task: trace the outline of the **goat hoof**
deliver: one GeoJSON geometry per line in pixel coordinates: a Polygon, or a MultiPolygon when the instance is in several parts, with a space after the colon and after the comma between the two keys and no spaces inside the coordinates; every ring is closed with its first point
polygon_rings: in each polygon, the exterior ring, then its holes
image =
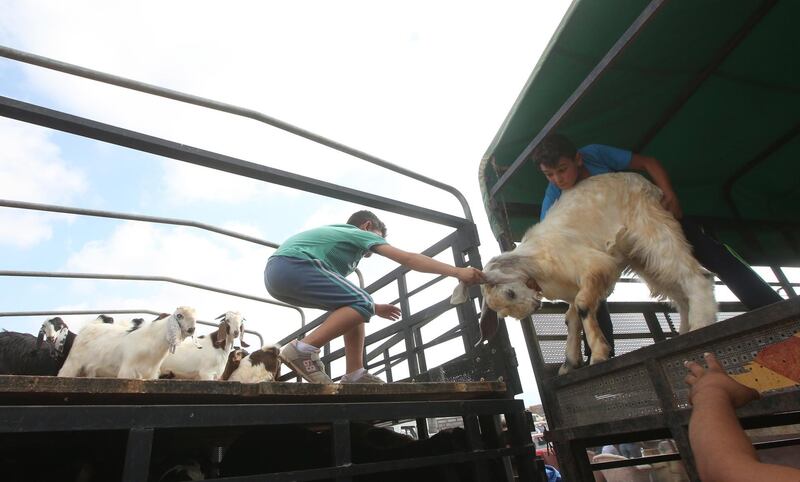
{"type": "Polygon", "coordinates": [[[608,356],[603,357],[601,356],[591,356],[591,358],[589,364],[592,365],[606,361],[607,361],[608,357],[608,356]]]}
{"type": "Polygon", "coordinates": [[[571,362],[568,360],[566,360],[559,369],[558,374],[563,375],[571,371],[579,368],[584,365],[581,360],[576,363],[571,362]]]}

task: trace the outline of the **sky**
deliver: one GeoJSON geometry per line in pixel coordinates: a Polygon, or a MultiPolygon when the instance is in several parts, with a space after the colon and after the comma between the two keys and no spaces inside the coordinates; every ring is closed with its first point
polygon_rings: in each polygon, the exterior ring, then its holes
{"type": "MultiPolygon", "coordinates": [[[[491,234],[480,197],[477,176],[479,161],[510,109],[569,5],[568,1],[243,2],[179,1],[1,1],[0,41],[2,45],[116,75],[256,110],[456,187],[467,198],[479,230],[483,262],[500,252],[491,234]]],[[[227,174],[11,120],[0,118],[0,198],[195,220],[279,243],[299,230],[345,221],[359,206],[227,174]]],[[[464,213],[452,195],[258,122],[90,81],[0,58],[0,95],[9,97],[459,216],[464,213]]],[[[0,208],[0,266],[6,270],[162,275],[267,298],[262,271],[271,248],[192,228],[0,208]]],[[[201,319],[210,320],[229,309],[243,312],[248,329],[258,330],[268,343],[283,337],[301,325],[296,311],[168,283],[0,277],[0,311],[136,309],[171,312],[177,305],[194,305],[201,319]]],[[[388,242],[407,251],[421,251],[451,232],[449,228],[376,210],[389,227],[388,242]]],[[[517,352],[526,404],[540,400],[517,322],[507,323],[517,352]]],[[[411,299],[412,312],[447,297],[456,284],[452,278],[411,299]]],[[[396,266],[392,262],[375,255],[359,265],[368,284],[396,266]]],[[[3,328],[35,333],[45,317],[0,318],[3,328]]],[[[464,352],[458,339],[429,354],[431,368],[464,352]]],[[[450,328],[456,317],[452,311],[422,329],[427,341],[450,328]]],[[[411,290],[434,276],[410,273],[411,290]]],[[[385,289],[375,294],[376,302],[390,302],[397,294],[385,289]]],[[[65,317],[75,331],[91,316],[65,317]]],[[[367,333],[386,327],[390,321],[374,318],[367,333]]],[[[634,291],[625,294],[647,300],[646,290],[634,291]]],[[[309,321],[320,313],[306,309],[309,321]]],[[[448,252],[437,259],[453,262],[448,252]]]]}

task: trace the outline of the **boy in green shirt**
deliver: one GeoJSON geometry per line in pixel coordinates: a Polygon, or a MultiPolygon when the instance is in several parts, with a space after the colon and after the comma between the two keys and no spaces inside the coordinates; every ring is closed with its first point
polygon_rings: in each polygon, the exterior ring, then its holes
{"type": "Polygon", "coordinates": [[[369,294],[346,279],[355,269],[362,257],[368,257],[374,252],[393,260],[413,270],[455,277],[466,284],[474,284],[483,280],[482,271],[471,267],[461,268],[442,263],[424,255],[403,251],[388,244],[385,239],[387,227],[371,211],[359,211],[351,216],[346,224],[325,226],[302,232],[287,239],[268,261],[265,271],[265,284],[268,291],[275,299],[299,306],[332,311],[328,318],[301,341],[293,340],[281,349],[280,359],[311,383],[333,383],[319,358],[320,348],[338,336],[344,336],[346,371],[340,383],[384,383],[381,379],[366,372],[363,366],[363,354],[365,335],[364,324],[375,314],[385,319],[398,320],[401,311],[393,305],[375,304],[369,294]]]}

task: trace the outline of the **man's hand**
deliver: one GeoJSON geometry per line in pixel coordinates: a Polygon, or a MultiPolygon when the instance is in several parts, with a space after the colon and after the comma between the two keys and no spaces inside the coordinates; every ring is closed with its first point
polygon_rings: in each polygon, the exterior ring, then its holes
{"type": "Polygon", "coordinates": [[[401,316],[401,310],[397,307],[393,305],[389,304],[375,304],[375,313],[380,317],[394,321],[399,319],[401,316]]]}
{"type": "Polygon", "coordinates": [[[663,207],[672,213],[676,220],[680,220],[682,217],[682,210],[679,202],[674,192],[670,190],[671,191],[664,191],[660,202],[663,207]]]}
{"type": "Polygon", "coordinates": [[[485,282],[485,278],[483,272],[473,267],[466,267],[464,268],[459,268],[456,276],[460,281],[468,285],[476,284],[480,283],[485,282]]]}
{"type": "Polygon", "coordinates": [[[691,386],[690,395],[690,402],[694,405],[696,401],[706,397],[725,397],[736,408],[760,397],[758,392],[737,382],[726,373],[712,353],[705,353],[704,358],[708,366],[707,370],[695,362],[683,362],[689,371],[685,379],[686,383],[691,386]]]}

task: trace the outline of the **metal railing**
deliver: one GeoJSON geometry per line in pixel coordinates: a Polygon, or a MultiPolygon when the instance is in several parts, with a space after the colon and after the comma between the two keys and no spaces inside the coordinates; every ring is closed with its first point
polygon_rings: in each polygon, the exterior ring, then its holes
{"type": "MultiPolygon", "coordinates": [[[[464,196],[452,187],[255,111],[115,76],[0,46],[0,56],[81,77],[257,120],[449,192],[460,201],[466,218],[461,218],[433,210],[275,169],[262,165],[113,126],[40,106],[0,96],[0,115],[26,122],[210,168],[392,212],[418,219],[456,228],[454,232],[425,250],[425,254],[433,257],[450,249],[454,265],[481,267],[477,232],[464,196]]],[[[446,299],[413,313],[408,299],[423,292],[444,279],[440,276],[412,289],[408,287],[405,268],[398,268],[366,287],[367,292],[373,293],[392,284],[397,286],[397,296],[393,303],[399,303],[402,315],[401,320],[367,337],[365,359],[369,366],[385,373],[390,380],[394,377],[393,368],[404,362],[408,362],[408,372],[412,378],[428,370],[425,350],[459,337],[463,340],[464,353],[470,353],[478,338],[477,313],[473,302],[454,307],[446,299]],[[451,309],[456,311],[457,323],[432,340],[424,343],[421,328],[451,309]],[[401,355],[389,356],[389,350],[399,342],[403,347],[401,355]]],[[[284,338],[281,343],[303,335],[321,324],[326,314],[306,325],[303,310],[269,299],[171,277],[106,273],[78,273],[0,270],[0,276],[23,276],[169,282],[295,309],[301,314],[302,326],[284,338]]],[[[194,227],[271,247],[277,244],[198,222],[187,220],[35,203],[13,200],[0,200],[1,207],[25,209],[194,227]]],[[[345,355],[343,350],[331,351],[330,346],[325,346],[323,360],[328,365],[345,355]]],[[[505,374],[508,380],[517,380],[513,387],[518,388],[518,375],[505,374]]],[[[363,286],[363,277],[358,272],[359,281],[363,286]]],[[[478,290],[473,290],[472,297],[478,296],[478,290]]]]}
{"type": "Polygon", "coordinates": [[[466,219],[472,222],[472,214],[465,197],[454,187],[345,145],[254,110],[225,103],[109,74],[0,45],[0,56],[22,62],[124,88],[203,107],[259,121],[336,150],[448,192],[456,198],[462,207],[466,219]]]}

